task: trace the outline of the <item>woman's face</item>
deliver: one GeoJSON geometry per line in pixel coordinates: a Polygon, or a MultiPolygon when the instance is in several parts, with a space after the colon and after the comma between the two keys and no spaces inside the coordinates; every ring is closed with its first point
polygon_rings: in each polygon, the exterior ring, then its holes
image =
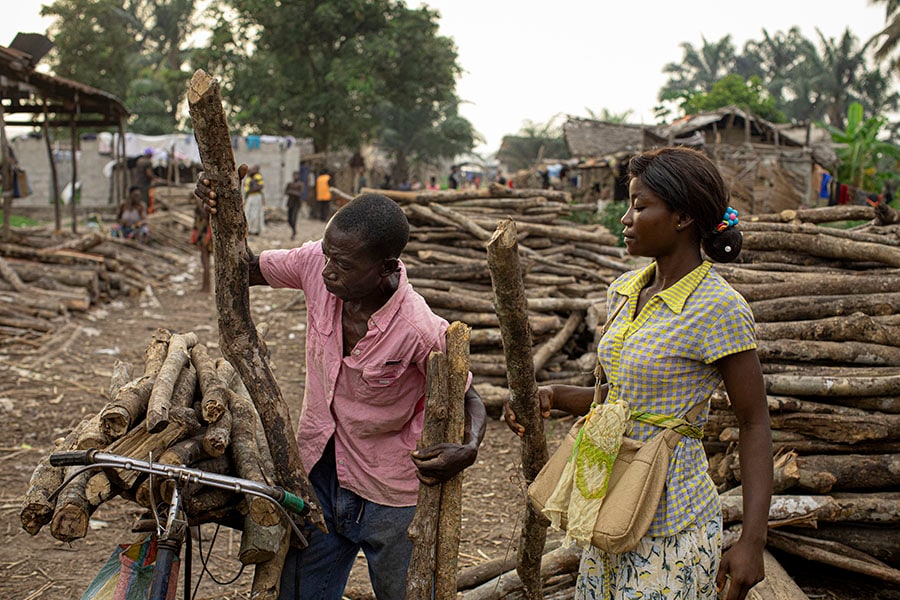
{"type": "Polygon", "coordinates": [[[628,209],[620,220],[624,227],[623,236],[628,253],[634,256],[657,257],[671,252],[674,248],[677,239],[676,234],[680,225],[679,215],[670,209],[667,204],[639,179],[635,178],[630,183],[630,200],[628,209]]]}

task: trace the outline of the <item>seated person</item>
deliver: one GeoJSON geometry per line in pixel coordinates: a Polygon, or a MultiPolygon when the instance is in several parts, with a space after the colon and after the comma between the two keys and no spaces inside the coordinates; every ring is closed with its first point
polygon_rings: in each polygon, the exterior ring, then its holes
{"type": "Polygon", "coordinates": [[[111,230],[112,236],[128,239],[133,239],[140,243],[145,243],[149,238],[149,231],[146,223],[147,213],[147,208],[141,199],[142,192],[140,188],[132,185],[124,202],[120,204],[116,217],[116,221],[111,230]]]}

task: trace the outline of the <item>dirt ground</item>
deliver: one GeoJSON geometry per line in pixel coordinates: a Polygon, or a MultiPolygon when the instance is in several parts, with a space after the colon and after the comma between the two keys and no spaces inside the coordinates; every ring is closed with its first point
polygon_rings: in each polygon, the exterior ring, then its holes
{"type": "MultiPolygon", "coordinates": [[[[87,538],[67,545],[52,538],[48,526],[33,538],[20,527],[19,507],[35,464],[51,449],[53,440],[65,434],[86,415],[96,413],[106,401],[104,395],[116,359],[139,365],[152,332],[161,326],[177,332],[193,331],[218,357],[218,337],[213,297],[198,294],[200,267],[196,256],[186,270],[157,283],[152,294],[142,293],[108,302],[83,315],[72,315],[70,322],[73,338],[66,352],[55,356],[33,350],[0,347],[0,600],[66,600],[79,598],[117,543],[132,542],[138,537],[130,531],[131,523],[143,509],[120,498],[104,505],[93,516],[87,538]]],[[[478,462],[466,471],[463,489],[463,518],[459,563],[462,568],[491,559],[515,556],[523,497],[518,442],[502,423],[491,420],[478,462]]],[[[302,396],[305,309],[296,292],[252,287],[251,300],[255,321],[269,323],[268,343],[272,364],[284,396],[295,416],[302,396]]],[[[829,580],[819,564],[785,563],[792,575],[795,571],[811,598],[898,600],[900,593],[838,572],[829,580]]],[[[206,525],[201,528],[202,549],[217,580],[230,581],[241,571],[236,557],[240,538],[230,529],[206,525]]],[[[301,219],[296,243],[289,240],[289,229],[283,221],[269,224],[264,235],[250,239],[252,250],[292,246],[320,236],[323,228],[320,222],[301,219]]],[[[197,598],[248,599],[252,569],[246,569],[233,584],[217,585],[207,574],[202,580],[197,598]]],[[[373,598],[362,558],[355,567],[345,595],[351,599],[373,598]]],[[[569,423],[550,421],[547,428],[549,441],[559,439],[569,423]]],[[[200,560],[194,543],[193,582],[200,571],[200,560]]],[[[559,539],[559,535],[551,532],[549,539],[559,539]]]]}

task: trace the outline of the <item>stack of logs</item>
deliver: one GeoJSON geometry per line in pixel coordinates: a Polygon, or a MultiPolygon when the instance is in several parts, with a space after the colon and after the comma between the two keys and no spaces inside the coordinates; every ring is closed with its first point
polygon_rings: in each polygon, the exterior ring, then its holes
{"type": "MultiPolygon", "coordinates": [[[[900,239],[889,210],[858,206],[839,206],[762,215],[743,220],[744,246],[739,265],[717,265],[717,269],[749,302],[756,318],[759,352],[765,375],[776,456],[776,480],[771,512],[770,546],[810,559],[863,573],[900,585],[900,452],[900,258],[900,239]],[[864,225],[846,230],[826,225],[848,221],[866,221],[864,225]]],[[[733,528],[741,520],[740,469],[736,451],[738,425],[723,395],[715,396],[705,441],[711,460],[711,472],[723,493],[726,524],[733,528]]]]}
{"type": "Polygon", "coordinates": [[[623,261],[624,250],[616,245],[617,239],[600,225],[578,224],[577,212],[595,213],[596,205],[573,205],[569,193],[550,190],[511,189],[493,185],[482,190],[441,192],[402,192],[374,190],[389,196],[402,206],[411,224],[410,241],[403,256],[410,281],[435,312],[450,322],[462,321],[471,327],[471,367],[475,382],[492,415],[497,416],[507,392],[506,366],[487,262],[486,244],[500,220],[509,217],[516,221],[534,349],[535,372],[539,383],[589,384],[593,371],[595,335],[598,321],[602,324],[605,313],[605,290],[611,280],[634,267],[623,261]]]}
{"type": "MultiPolygon", "coordinates": [[[[230,474],[257,481],[270,481],[275,469],[259,416],[235,369],[224,358],[214,359],[194,333],[177,334],[161,329],[154,334],[146,350],[143,368],[137,374],[126,364],[118,361],[110,378],[109,401],[99,413],[86,418],[63,439],[58,441],[54,451],[95,448],[144,461],[151,456],[163,464],[188,465],[208,472],[230,474]]],[[[91,514],[103,503],[119,495],[149,509],[170,496],[170,483],[156,479],[153,489],[147,476],[133,471],[90,470],[74,477],[55,498],[51,495],[78,466],[66,469],[50,466],[48,454],[35,469],[19,515],[24,529],[34,536],[48,523],[52,537],[68,543],[86,536],[91,514]]],[[[183,506],[190,526],[214,521],[242,531],[239,559],[245,564],[278,564],[273,573],[267,568],[256,568],[254,591],[276,590],[281,562],[274,561],[277,552],[287,550],[285,526],[271,503],[256,497],[190,483],[183,491],[183,506]]],[[[144,530],[145,525],[137,522],[134,530],[144,530]]]]}
{"type": "Polygon", "coordinates": [[[34,348],[39,355],[51,347],[58,347],[60,342],[54,336],[68,320],[69,313],[85,313],[92,307],[124,295],[146,291],[152,294],[153,287],[164,285],[169,276],[182,272],[190,257],[190,234],[193,221],[192,206],[183,201],[171,210],[157,211],[148,218],[152,238],[150,243],[141,245],[129,240],[110,237],[106,231],[92,230],[80,235],[55,231],[50,227],[16,228],[8,240],[0,243],[0,343],[18,343],[34,348]]]}

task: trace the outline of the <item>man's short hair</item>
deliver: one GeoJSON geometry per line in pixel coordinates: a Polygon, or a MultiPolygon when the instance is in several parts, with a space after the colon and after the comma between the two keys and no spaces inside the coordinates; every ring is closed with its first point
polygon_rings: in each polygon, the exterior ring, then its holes
{"type": "Polygon", "coordinates": [[[332,218],[331,225],[346,233],[352,233],[358,235],[367,249],[379,259],[398,258],[409,241],[409,224],[406,216],[397,203],[382,194],[371,193],[358,196],[339,209],[332,218]]]}

